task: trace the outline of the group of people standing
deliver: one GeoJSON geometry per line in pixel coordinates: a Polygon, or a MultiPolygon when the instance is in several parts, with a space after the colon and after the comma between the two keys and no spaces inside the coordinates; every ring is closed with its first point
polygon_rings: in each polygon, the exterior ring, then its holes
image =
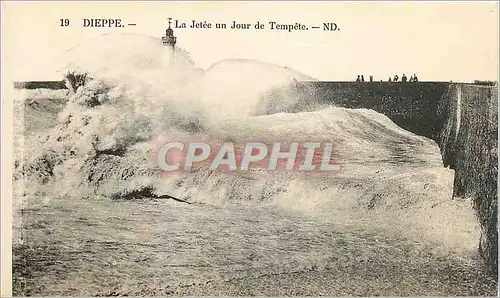
{"type": "MultiPolygon", "coordinates": [[[[356,81],[357,82],[365,82],[364,75],[358,75],[356,81]]],[[[373,82],[373,76],[370,75],[369,78],[370,82],[373,82]]]]}
{"type": "MultiPolygon", "coordinates": [[[[389,76],[388,82],[398,82],[399,80],[399,76],[396,74],[393,79],[390,77],[389,76]]],[[[409,82],[418,82],[418,78],[415,73],[414,75],[410,77],[409,82]]],[[[364,75],[358,75],[356,81],[357,82],[365,82],[364,75]]],[[[404,82],[402,83],[408,82],[408,79],[404,73],[401,78],[401,82],[404,82]]],[[[373,82],[373,77],[371,74],[369,77],[369,81],[372,82],[373,82]]]]}
{"type": "MultiPolygon", "coordinates": [[[[410,77],[409,82],[418,82],[418,78],[415,73],[414,75],[410,77]]],[[[398,82],[399,78],[397,73],[392,81],[390,76],[388,80],[390,82],[398,82]]],[[[408,81],[408,80],[405,74],[403,74],[400,81],[404,83],[408,81]]]]}

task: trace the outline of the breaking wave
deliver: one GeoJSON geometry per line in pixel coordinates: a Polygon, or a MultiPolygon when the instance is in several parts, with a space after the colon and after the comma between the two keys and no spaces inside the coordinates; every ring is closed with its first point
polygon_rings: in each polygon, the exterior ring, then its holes
{"type": "Polygon", "coordinates": [[[89,74],[85,83],[68,95],[68,102],[58,114],[55,125],[24,140],[23,155],[16,163],[16,181],[24,186],[22,196],[34,198],[45,196],[55,199],[63,195],[76,198],[101,196],[117,199],[170,196],[189,202],[209,204],[266,204],[278,206],[340,224],[368,225],[415,237],[439,242],[453,249],[474,251],[479,232],[469,201],[451,201],[453,171],[442,167],[439,149],[433,141],[401,129],[385,116],[372,110],[316,106],[312,98],[298,98],[294,92],[296,81],[313,79],[298,72],[279,66],[247,60],[224,60],[205,70],[196,68],[186,51],[166,49],[157,39],[135,35],[105,35],[66,52],[62,73],[89,74]],[[308,178],[298,174],[276,175],[269,172],[253,172],[226,174],[209,171],[195,171],[167,177],[159,176],[150,160],[154,139],[163,136],[184,137],[201,134],[216,139],[259,137],[274,138],[278,141],[298,140],[334,142],[338,160],[344,165],[342,171],[330,177],[308,178]]]}

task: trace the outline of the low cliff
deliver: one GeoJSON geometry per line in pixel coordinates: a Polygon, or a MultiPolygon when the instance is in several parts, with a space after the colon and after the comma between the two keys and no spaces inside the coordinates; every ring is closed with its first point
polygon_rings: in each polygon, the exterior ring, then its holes
{"type": "Polygon", "coordinates": [[[455,170],[454,196],[471,197],[482,229],[482,234],[479,243],[479,251],[492,270],[493,275],[497,275],[498,251],[497,210],[497,192],[498,160],[497,155],[498,133],[498,91],[497,87],[466,84],[435,82],[403,83],[375,82],[366,83],[344,82],[300,82],[294,86],[294,93],[301,98],[311,98],[321,104],[330,104],[351,108],[369,108],[384,114],[400,126],[412,132],[435,140],[440,147],[444,165],[455,170]],[[309,95],[300,94],[305,92],[309,95]]]}

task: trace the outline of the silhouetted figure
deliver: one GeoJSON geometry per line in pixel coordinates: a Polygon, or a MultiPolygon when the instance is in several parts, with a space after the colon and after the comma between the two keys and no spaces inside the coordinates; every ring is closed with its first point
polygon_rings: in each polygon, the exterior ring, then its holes
{"type": "Polygon", "coordinates": [[[405,83],[407,82],[407,78],[405,74],[403,74],[402,77],[402,82],[405,83]]]}
{"type": "Polygon", "coordinates": [[[396,76],[395,74],[394,79],[394,80],[392,81],[397,82],[399,78],[397,74],[396,76]]]}
{"type": "Polygon", "coordinates": [[[391,76],[390,78],[389,76],[388,82],[392,82],[391,76]]]}
{"type": "Polygon", "coordinates": [[[361,82],[362,82],[366,81],[364,79],[364,75],[361,75],[361,82]]]}
{"type": "Polygon", "coordinates": [[[360,82],[361,80],[360,75],[358,75],[356,81],[356,82],[360,82]]]}
{"type": "Polygon", "coordinates": [[[414,78],[412,75],[409,80],[410,83],[413,82],[414,78]]]}
{"type": "Polygon", "coordinates": [[[369,77],[369,81],[372,82],[373,82],[373,77],[371,74],[369,77]]]}
{"type": "Polygon", "coordinates": [[[413,76],[413,80],[414,82],[418,82],[418,79],[415,73],[413,76]]]}

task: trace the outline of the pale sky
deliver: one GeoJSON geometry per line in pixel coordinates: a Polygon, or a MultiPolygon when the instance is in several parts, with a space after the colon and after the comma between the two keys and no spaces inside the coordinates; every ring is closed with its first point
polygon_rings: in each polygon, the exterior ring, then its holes
{"type": "Polygon", "coordinates": [[[2,42],[3,68],[14,80],[46,80],[61,79],[55,70],[59,57],[66,49],[104,33],[138,33],[160,38],[167,27],[167,17],[184,22],[199,21],[254,24],[258,21],[267,25],[270,20],[285,24],[298,22],[310,26],[321,26],[326,22],[336,22],[340,28],[340,32],[329,32],[318,29],[291,32],[263,30],[174,29],[178,40],[177,46],[189,52],[198,67],[206,68],[225,58],[246,58],[283,65],[321,80],[354,80],[357,74],[374,75],[375,80],[387,80],[390,75],[406,73],[408,77],[416,72],[421,80],[453,81],[494,80],[498,79],[498,2],[465,2],[453,2],[284,2],[219,2],[96,2],[92,3],[64,2],[2,2],[2,42]],[[122,28],[82,28],[83,18],[121,18],[124,24],[135,22],[136,26],[126,26],[122,28]],[[70,27],[60,27],[60,18],[70,19],[70,27]]]}

